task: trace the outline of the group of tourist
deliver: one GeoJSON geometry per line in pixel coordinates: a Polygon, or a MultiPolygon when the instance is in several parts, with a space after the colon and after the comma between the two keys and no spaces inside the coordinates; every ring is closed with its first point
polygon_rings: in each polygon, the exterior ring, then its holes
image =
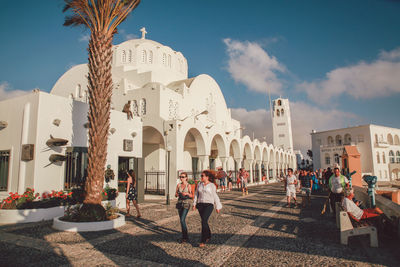
{"type": "MultiPolygon", "coordinates": [[[[335,214],[336,202],[340,202],[344,210],[348,212],[350,216],[356,220],[362,220],[376,217],[383,213],[378,209],[360,209],[358,201],[354,201],[354,191],[349,185],[349,180],[345,176],[341,174],[338,166],[331,171],[331,169],[314,171],[300,170],[295,172],[290,167],[287,171],[287,175],[284,180],[287,200],[287,207],[292,207],[291,202],[292,198],[294,207],[298,207],[296,194],[301,192],[302,200],[301,204],[303,208],[311,205],[311,194],[325,189],[329,192],[328,198],[334,215],[335,214]]],[[[178,199],[176,205],[180,220],[182,232],[182,237],[177,241],[180,243],[185,243],[189,241],[188,230],[186,220],[187,215],[190,210],[198,210],[201,221],[201,235],[199,247],[204,247],[211,238],[211,233],[208,221],[214,209],[219,213],[222,207],[222,205],[217,193],[216,179],[220,181],[221,192],[226,191],[226,184],[228,184],[228,190],[232,190],[232,171],[227,174],[219,167],[217,172],[210,170],[204,170],[201,174],[201,178],[195,189],[188,181],[188,176],[186,172],[180,173],[179,177],[180,181],[176,188],[175,195],[178,199]]],[[[142,215],[137,204],[136,181],[134,172],[131,169],[127,174],[128,176],[126,193],[127,209],[127,216],[130,216],[130,200],[136,208],[138,218],[142,215]]],[[[249,174],[245,169],[240,168],[237,176],[243,196],[248,194],[248,184],[249,174]]]]}
{"type": "Polygon", "coordinates": [[[381,216],[382,212],[379,208],[363,209],[360,206],[360,201],[357,201],[354,197],[354,190],[350,186],[348,178],[340,173],[340,169],[339,166],[334,166],[333,173],[329,167],[327,170],[318,170],[315,172],[304,170],[297,171],[293,174],[293,169],[289,168],[285,181],[285,185],[287,200],[287,207],[291,207],[291,198],[294,202],[294,207],[298,207],[297,202],[296,193],[301,191],[302,201],[302,206],[305,207],[311,204],[311,192],[317,192],[323,189],[328,190],[328,198],[334,215],[336,211],[336,204],[338,201],[345,211],[356,221],[369,219],[381,216]]]}

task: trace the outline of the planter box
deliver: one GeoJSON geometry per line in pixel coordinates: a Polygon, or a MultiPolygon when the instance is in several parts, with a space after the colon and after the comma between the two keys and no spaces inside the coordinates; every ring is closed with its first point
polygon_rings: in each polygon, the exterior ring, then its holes
{"type": "Polygon", "coordinates": [[[50,220],[56,217],[63,216],[64,212],[64,206],[57,206],[57,207],[38,209],[0,209],[0,223],[8,224],[21,223],[36,222],[44,220],[50,220]]]}
{"type": "Polygon", "coordinates": [[[94,222],[70,222],[62,221],[58,218],[62,217],[60,216],[53,219],[53,228],[58,230],[72,232],[85,232],[98,231],[109,230],[117,228],[122,226],[125,225],[125,216],[121,214],[117,214],[119,215],[119,217],[113,220],[108,221],[94,222]]]}

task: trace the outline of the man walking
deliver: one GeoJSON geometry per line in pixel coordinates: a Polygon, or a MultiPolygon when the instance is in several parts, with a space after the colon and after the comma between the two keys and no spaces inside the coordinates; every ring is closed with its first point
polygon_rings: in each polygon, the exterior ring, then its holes
{"type": "Polygon", "coordinates": [[[307,171],[302,170],[302,175],[300,175],[301,188],[302,200],[302,207],[305,207],[309,205],[311,204],[311,191],[313,182],[310,173],[307,171]],[[307,201],[307,205],[306,204],[306,199],[307,201]]]}
{"type": "Polygon", "coordinates": [[[343,175],[340,174],[340,171],[339,166],[335,166],[334,170],[334,174],[330,177],[328,185],[330,192],[329,196],[330,202],[331,207],[335,215],[336,214],[335,203],[339,201],[340,203],[343,198],[344,193],[344,189],[349,186],[349,182],[347,178],[343,175]]]}
{"type": "Polygon", "coordinates": [[[296,177],[293,173],[293,169],[289,168],[288,170],[288,174],[286,177],[285,181],[286,187],[287,205],[286,207],[290,207],[290,203],[292,197],[293,198],[295,206],[296,207],[297,207],[296,192],[296,185],[298,182],[296,177]]]}

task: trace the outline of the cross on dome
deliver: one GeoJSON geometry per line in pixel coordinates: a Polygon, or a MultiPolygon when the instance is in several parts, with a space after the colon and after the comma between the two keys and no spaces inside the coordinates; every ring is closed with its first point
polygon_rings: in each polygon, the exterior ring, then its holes
{"type": "Polygon", "coordinates": [[[142,36],[141,39],[145,39],[145,34],[146,36],[147,32],[145,28],[146,27],[144,27],[139,30],[142,32],[142,36]]]}

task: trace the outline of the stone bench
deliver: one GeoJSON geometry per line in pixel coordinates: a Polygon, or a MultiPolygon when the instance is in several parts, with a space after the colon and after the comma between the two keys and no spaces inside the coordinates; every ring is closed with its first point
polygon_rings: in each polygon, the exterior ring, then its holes
{"type": "Polygon", "coordinates": [[[338,203],[336,203],[336,216],[337,224],[340,229],[340,234],[341,244],[348,245],[348,238],[351,236],[364,235],[369,234],[370,238],[370,247],[378,247],[377,230],[375,226],[370,225],[365,222],[362,223],[356,222],[353,224],[347,212],[343,210],[342,206],[338,203]]]}

